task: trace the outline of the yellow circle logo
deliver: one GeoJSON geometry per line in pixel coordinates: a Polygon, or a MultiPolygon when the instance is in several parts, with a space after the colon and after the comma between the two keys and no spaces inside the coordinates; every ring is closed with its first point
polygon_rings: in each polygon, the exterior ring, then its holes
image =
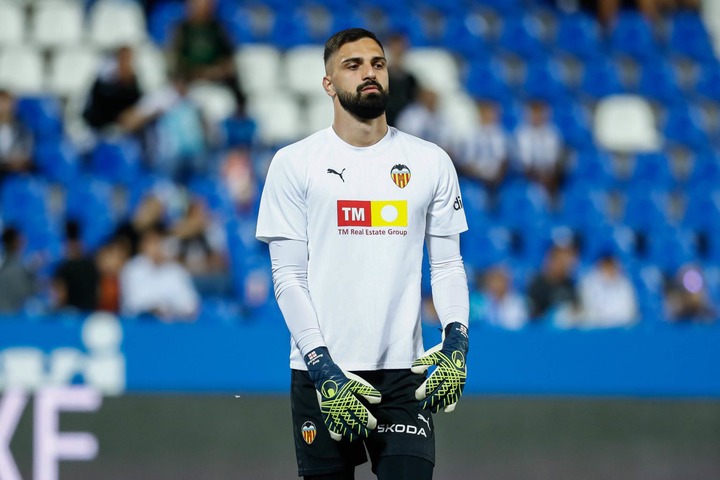
{"type": "Polygon", "coordinates": [[[322,395],[330,399],[336,395],[338,390],[338,386],[336,382],[332,380],[327,380],[322,384],[321,391],[322,395]]]}
{"type": "Polygon", "coordinates": [[[463,353],[460,351],[454,351],[452,355],[452,361],[456,368],[460,369],[464,368],[465,364],[465,359],[463,353]]]}

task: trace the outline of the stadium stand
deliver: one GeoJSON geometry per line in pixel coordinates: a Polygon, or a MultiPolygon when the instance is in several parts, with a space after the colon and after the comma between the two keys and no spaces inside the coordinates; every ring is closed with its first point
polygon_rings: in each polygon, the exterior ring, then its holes
{"type": "MultiPolygon", "coordinates": [[[[194,84],[188,93],[207,121],[208,144],[205,173],[181,179],[178,187],[188,195],[200,195],[224,227],[234,296],[208,299],[200,317],[219,310],[226,316],[244,302],[260,313],[271,298],[265,252],[253,241],[254,213],[236,206],[237,190],[223,176],[223,161],[239,148],[249,151],[250,167],[242,167],[256,196],[274,150],[330,124],[333,110],[321,87],[323,41],[333,30],[362,25],[384,34],[401,31],[411,40],[404,66],[440,97],[439,113],[452,135],[446,146],[452,155],[452,143],[470,132],[478,120],[474,100],[495,100],[501,107],[503,124],[511,133],[523,118],[523,103],[541,98],[552,104],[552,118],[564,140],[565,177],[557,201],[522,175],[513,158],[495,210],[489,208],[484,187],[472,182],[463,183],[466,209],[472,229],[462,246],[469,269],[481,270],[502,261],[511,266],[517,287],[525,289],[528,276],[540,268],[544,251],[558,229],[571,229],[582,241],[579,271],[584,271],[609,244],[618,255],[637,289],[641,311],[648,322],[662,317],[663,281],[688,262],[702,262],[711,276],[720,266],[720,130],[710,118],[720,109],[720,14],[720,1],[707,1],[703,12],[681,12],[654,24],[637,12],[622,11],[609,31],[587,13],[562,11],[550,1],[501,0],[357,2],[258,0],[217,0],[217,12],[236,46],[234,65],[246,96],[249,119],[237,118],[235,100],[227,89],[214,84],[194,84]],[[673,167],[679,151],[689,159],[687,176],[679,179],[673,167]],[[622,161],[632,165],[626,178],[616,172],[622,161]]],[[[158,179],[144,142],[115,131],[96,137],[83,131],[80,115],[86,91],[102,63],[118,46],[133,46],[139,81],[145,93],[162,91],[170,83],[168,51],[175,25],[185,17],[185,4],[175,0],[155,1],[147,17],[141,4],[132,0],[36,1],[0,1],[0,87],[19,95],[18,116],[35,135],[33,174],[3,179],[0,189],[2,225],[17,224],[28,237],[27,254],[50,251],[47,275],[61,256],[61,226],[68,217],[80,221],[87,249],[99,249],[158,179]],[[63,208],[50,207],[58,197],[63,208]]]]}

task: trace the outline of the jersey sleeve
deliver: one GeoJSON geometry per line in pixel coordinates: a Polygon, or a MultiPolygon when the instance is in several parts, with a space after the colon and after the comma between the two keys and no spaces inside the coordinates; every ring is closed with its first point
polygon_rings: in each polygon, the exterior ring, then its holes
{"type": "Polygon", "coordinates": [[[426,221],[426,233],[438,236],[445,236],[462,233],[468,229],[456,171],[450,158],[444,151],[440,150],[437,181],[433,198],[428,209],[426,221]]]}
{"type": "Polygon", "coordinates": [[[287,154],[282,150],[275,155],[270,165],[261,198],[256,231],[256,239],[267,243],[271,238],[280,238],[307,241],[306,231],[307,217],[304,182],[302,181],[300,173],[287,154]]]}

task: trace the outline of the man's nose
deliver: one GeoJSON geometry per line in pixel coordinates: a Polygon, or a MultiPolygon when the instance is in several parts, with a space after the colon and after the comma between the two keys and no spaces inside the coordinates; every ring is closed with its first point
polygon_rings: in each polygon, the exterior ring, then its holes
{"type": "Polygon", "coordinates": [[[368,65],[363,66],[363,79],[375,79],[376,77],[376,72],[374,66],[371,64],[366,64],[368,65]]]}

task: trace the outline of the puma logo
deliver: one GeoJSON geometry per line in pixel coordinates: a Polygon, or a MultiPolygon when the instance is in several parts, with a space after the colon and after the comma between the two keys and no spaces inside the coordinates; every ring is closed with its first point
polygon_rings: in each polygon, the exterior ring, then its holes
{"type": "Polygon", "coordinates": [[[420,414],[418,414],[418,419],[421,420],[427,424],[428,428],[429,431],[430,429],[430,424],[429,419],[427,419],[423,416],[420,414]]]}
{"type": "Polygon", "coordinates": [[[329,169],[331,168],[327,169],[327,173],[338,175],[343,182],[344,184],[343,172],[344,174],[345,169],[344,169],[340,172],[339,173],[333,169],[329,169]]]}

